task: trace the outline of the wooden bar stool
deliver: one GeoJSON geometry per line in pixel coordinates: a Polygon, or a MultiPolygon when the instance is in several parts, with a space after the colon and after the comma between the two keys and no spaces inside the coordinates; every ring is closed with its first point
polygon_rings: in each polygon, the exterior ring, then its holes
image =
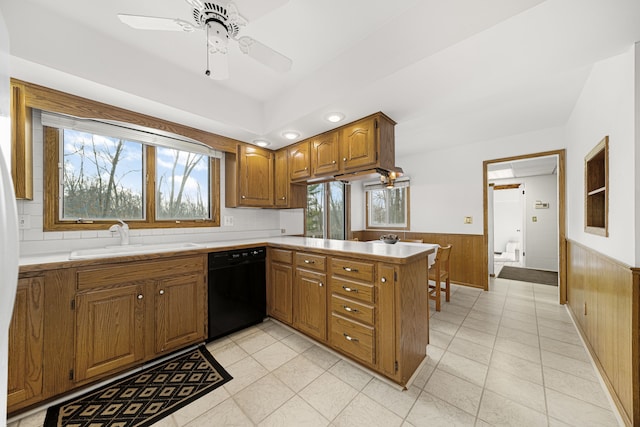
{"type": "Polygon", "coordinates": [[[449,265],[449,261],[452,245],[449,243],[446,247],[438,247],[434,263],[428,270],[428,281],[433,281],[434,284],[429,283],[429,298],[435,301],[436,312],[441,310],[441,301],[440,294],[443,289],[445,291],[446,301],[450,302],[450,288],[449,265]],[[441,287],[443,282],[445,283],[444,289],[441,287]]]}

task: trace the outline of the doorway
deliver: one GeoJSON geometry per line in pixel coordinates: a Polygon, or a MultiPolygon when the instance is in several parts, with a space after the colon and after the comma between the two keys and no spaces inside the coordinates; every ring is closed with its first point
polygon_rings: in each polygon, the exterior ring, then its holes
{"type": "MultiPolygon", "coordinates": [[[[489,274],[495,271],[495,252],[515,254],[518,244],[521,250],[519,257],[526,267],[558,271],[559,293],[559,302],[563,305],[566,301],[566,256],[565,233],[565,149],[506,158],[488,160],[483,163],[484,195],[484,229],[485,257],[489,274]],[[522,184],[518,181],[526,181],[525,175],[533,176],[539,173],[534,170],[541,167],[555,169],[547,180],[553,179],[555,183],[553,196],[537,192],[537,198],[524,198],[523,214],[521,216],[524,220],[520,229],[521,237],[518,243],[518,236],[514,234],[509,250],[502,248],[502,241],[494,238],[495,225],[494,220],[496,195],[500,190],[496,191],[496,185],[522,184]],[[556,214],[553,220],[555,227],[546,229],[543,234],[540,226],[551,222],[550,213],[556,214]],[[507,169],[511,169],[512,179],[505,175],[507,169]],[[527,224],[531,230],[527,234],[527,224]],[[552,213],[552,207],[558,208],[552,213]],[[540,246],[547,245],[545,249],[540,246]],[[520,178],[516,177],[520,173],[520,178]]],[[[522,191],[518,185],[518,190],[522,191]]]]}
{"type": "Polygon", "coordinates": [[[525,215],[526,193],[523,183],[507,184],[497,184],[491,181],[489,185],[493,187],[494,194],[493,199],[493,230],[489,229],[489,234],[493,233],[493,239],[490,239],[489,251],[493,256],[493,275],[498,277],[503,266],[516,267],[526,267],[525,257],[526,251],[526,232],[525,228],[526,224],[525,215]]]}

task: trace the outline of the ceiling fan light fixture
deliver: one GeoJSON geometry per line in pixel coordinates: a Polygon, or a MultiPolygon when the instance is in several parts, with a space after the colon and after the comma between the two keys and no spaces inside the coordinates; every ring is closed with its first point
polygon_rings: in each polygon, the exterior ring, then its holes
{"type": "Polygon", "coordinates": [[[300,133],[296,131],[290,130],[282,133],[282,136],[287,139],[290,140],[294,140],[300,137],[300,133]]]}
{"type": "Polygon", "coordinates": [[[335,123],[342,121],[345,117],[344,113],[338,112],[332,112],[325,115],[325,119],[330,122],[335,123]]]}

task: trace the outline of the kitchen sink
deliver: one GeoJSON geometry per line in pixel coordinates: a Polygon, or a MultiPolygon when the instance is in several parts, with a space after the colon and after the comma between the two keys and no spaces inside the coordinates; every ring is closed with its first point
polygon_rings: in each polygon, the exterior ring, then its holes
{"type": "Polygon", "coordinates": [[[122,256],[138,254],[165,252],[193,249],[204,247],[202,245],[194,243],[168,243],[164,244],[144,244],[122,245],[113,245],[100,248],[76,250],[71,252],[69,258],[72,259],[88,259],[112,256],[122,256]]]}

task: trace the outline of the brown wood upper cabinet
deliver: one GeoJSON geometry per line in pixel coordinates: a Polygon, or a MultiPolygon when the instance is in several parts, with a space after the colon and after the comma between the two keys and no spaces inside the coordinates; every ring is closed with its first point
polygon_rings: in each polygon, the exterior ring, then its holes
{"type": "Polygon", "coordinates": [[[275,204],[275,208],[304,208],[306,204],[306,186],[303,184],[292,184],[288,172],[288,149],[284,148],[275,152],[275,204]]]}
{"type": "Polygon", "coordinates": [[[304,179],[310,177],[311,173],[311,145],[309,140],[306,140],[289,147],[289,167],[290,179],[294,181],[304,179]]]}
{"type": "Polygon", "coordinates": [[[339,133],[336,131],[326,133],[322,134],[312,139],[312,175],[315,176],[331,175],[337,173],[340,166],[339,133]]]}
{"type": "Polygon", "coordinates": [[[17,199],[33,199],[33,171],[31,118],[32,114],[31,108],[27,107],[25,85],[11,79],[11,154],[12,176],[15,194],[17,199]]]}
{"type": "Polygon", "coordinates": [[[239,144],[235,155],[231,153],[225,153],[225,181],[226,189],[225,198],[227,207],[274,207],[274,155],[272,151],[244,144],[239,144]]]}
{"type": "Polygon", "coordinates": [[[395,147],[394,130],[395,122],[382,113],[379,112],[336,129],[311,138],[289,147],[289,171],[291,180],[299,182],[315,182],[325,180],[329,177],[337,175],[354,173],[375,168],[391,169],[395,168],[395,147]]]}

